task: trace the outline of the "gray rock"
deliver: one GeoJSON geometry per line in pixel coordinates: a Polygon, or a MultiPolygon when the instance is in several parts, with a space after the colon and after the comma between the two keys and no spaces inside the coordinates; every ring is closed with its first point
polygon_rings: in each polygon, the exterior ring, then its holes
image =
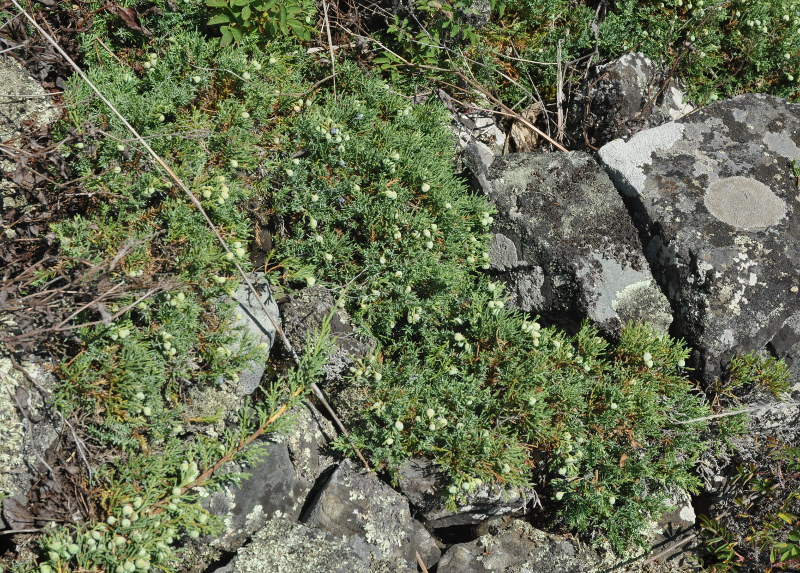
{"type": "MultiPolygon", "coordinates": [[[[648,546],[652,548],[654,553],[658,553],[678,540],[695,528],[696,515],[690,494],[684,490],[670,489],[667,504],[672,507],[650,525],[646,533],[648,546]]],[[[690,546],[684,544],[671,552],[662,555],[662,560],[670,560],[681,561],[690,546]]]]}
{"type": "Polygon", "coordinates": [[[203,504],[210,512],[223,518],[225,529],[223,533],[205,541],[210,545],[225,551],[232,551],[240,546],[276,512],[294,519],[298,518],[305,499],[313,484],[297,477],[285,443],[267,443],[264,450],[269,454],[264,459],[249,466],[242,467],[238,464],[232,464],[222,470],[234,475],[246,473],[250,476],[242,480],[239,486],[231,484],[216,492],[203,504]]]}
{"type": "Polygon", "coordinates": [[[276,517],[268,522],[252,539],[248,545],[239,550],[227,570],[237,573],[351,573],[357,571],[374,571],[354,550],[350,545],[339,536],[317,529],[313,529],[284,517],[276,517]]]}
{"type": "MultiPolygon", "coordinates": [[[[268,352],[273,346],[276,336],[276,324],[280,327],[280,319],[278,306],[272,295],[270,287],[264,273],[253,273],[249,277],[258,294],[253,292],[243,283],[231,298],[238,304],[236,326],[242,328],[244,332],[255,339],[268,352]],[[269,312],[265,313],[260,304],[259,296],[269,312]]],[[[243,396],[252,394],[259,385],[265,370],[265,363],[261,361],[254,361],[239,375],[237,393],[243,396]]]]}
{"type": "Polygon", "coordinates": [[[711,105],[683,119],[638,134],[626,143],[618,139],[603,147],[598,155],[618,187],[625,193],[636,224],[646,243],[646,252],[657,279],[676,310],[676,333],[697,349],[696,362],[709,381],[719,376],[732,355],[762,348],[790,362],[794,380],[800,379],[800,365],[794,359],[800,349],[800,255],[800,218],[797,211],[797,178],[790,163],[800,158],[800,106],[766,95],[747,95],[711,105]]]}
{"type": "Polygon", "coordinates": [[[4,142],[10,139],[18,137],[25,131],[29,131],[33,128],[46,126],[55,121],[60,115],[60,111],[53,106],[49,96],[39,83],[34,80],[21,64],[11,58],[5,57],[0,57],[0,83],[3,87],[3,96],[0,100],[0,142],[4,142]],[[32,124],[23,128],[23,123],[32,124]]]}
{"type": "Polygon", "coordinates": [[[292,411],[290,415],[294,423],[285,434],[276,438],[286,443],[291,460],[298,478],[311,483],[316,483],[320,476],[334,464],[335,460],[327,453],[329,445],[338,435],[333,425],[322,413],[309,403],[305,403],[292,411]]]}
{"type": "MultiPolygon", "coordinates": [[[[286,434],[271,436],[275,440],[265,444],[268,456],[249,466],[231,464],[224,470],[235,474],[246,473],[250,476],[242,480],[239,486],[232,484],[225,486],[204,501],[204,506],[214,514],[222,518],[225,528],[222,533],[202,541],[200,545],[210,548],[208,555],[211,559],[220,551],[234,551],[265,524],[276,513],[293,520],[297,520],[307,497],[317,479],[334,461],[323,452],[335,434],[331,424],[309,403],[297,407],[287,415],[295,421],[286,434]]],[[[197,557],[193,561],[202,562],[203,558],[197,557]]],[[[199,548],[195,551],[199,556],[202,552],[199,548]]]]}
{"type": "Polygon", "coordinates": [[[425,565],[426,568],[430,569],[436,565],[439,561],[442,553],[436,541],[422,523],[412,518],[410,523],[412,530],[411,543],[419,557],[425,565]]]}
{"type": "MultiPolygon", "coordinates": [[[[302,520],[305,525],[323,530],[338,536],[344,536],[360,557],[370,563],[370,571],[387,568],[393,571],[416,571],[416,548],[414,541],[420,542],[420,537],[425,537],[425,532],[411,525],[412,521],[407,500],[374,475],[356,470],[349,460],[342,463],[334,472],[315,498],[308,505],[308,509],[302,520]]],[[[425,545],[430,546],[431,539],[425,545]]]]}
{"type": "Polygon", "coordinates": [[[492,269],[505,279],[514,305],[523,311],[543,314],[559,320],[565,316],[577,323],[587,316],[597,327],[612,334],[629,321],[646,321],[662,332],[666,332],[672,320],[669,303],[653,280],[636,231],[618,193],[605,173],[588,154],[576,152],[567,154],[515,154],[497,158],[484,173],[487,195],[497,208],[490,253],[492,269]]]}
{"type": "Polygon", "coordinates": [[[492,114],[487,112],[474,112],[470,113],[454,113],[453,129],[456,135],[458,146],[462,149],[466,149],[475,143],[481,143],[489,153],[496,155],[502,155],[506,140],[506,134],[497,124],[492,114]]]}
{"type": "Polygon", "coordinates": [[[668,70],[659,67],[641,53],[627,54],[612,62],[597,67],[586,81],[583,89],[579,90],[573,102],[568,130],[573,141],[572,149],[586,147],[595,149],[616,138],[626,139],[638,131],[680,118],[691,112],[694,108],[684,101],[684,94],[674,80],[669,77],[668,70]]]}
{"type": "Polygon", "coordinates": [[[454,512],[446,508],[443,502],[442,489],[448,485],[444,477],[431,461],[424,458],[415,457],[408,460],[401,465],[398,471],[399,476],[398,485],[400,490],[408,499],[429,528],[436,529],[455,526],[478,524],[500,516],[515,515],[523,515],[529,502],[538,501],[535,491],[514,489],[503,491],[495,487],[485,486],[479,487],[466,498],[466,502],[454,512]]]}
{"type": "Polygon", "coordinates": [[[590,550],[573,540],[543,532],[520,520],[512,520],[508,525],[492,528],[489,532],[470,542],[452,545],[442,557],[437,569],[438,573],[581,573],[593,571],[599,562],[598,557],[590,550]]]}

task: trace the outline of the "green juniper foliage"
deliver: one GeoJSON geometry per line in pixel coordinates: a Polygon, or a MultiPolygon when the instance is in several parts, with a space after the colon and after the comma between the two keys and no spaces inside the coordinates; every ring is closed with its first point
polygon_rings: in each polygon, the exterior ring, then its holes
{"type": "MultiPolygon", "coordinates": [[[[723,435],[743,429],[738,415],[725,430],[705,419],[712,411],[687,378],[685,345],[640,325],[628,325],[613,346],[587,324],[574,336],[540,325],[535,318],[507,309],[503,286],[486,275],[492,208],[453,175],[454,145],[447,111],[435,101],[414,105],[388,85],[349,62],[337,61],[336,92],[327,87],[329,69],[282,36],[307,37],[316,16],[310,3],[190,0],[133,5],[149,37],[94,0],[82,6],[94,15],[91,28],[79,37],[90,77],[191,188],[233,249],[223,252],[201,217],[80,79],[71,79],[64,93],[66,116],[56,130],[74,177],[96,201],[88,212],[52,225],[61,261],[40,273],[40,282],[90,266],[107,269],[105,280],[121,294],[105,306],[114,321],[79,329],[73,355],[60,366],[56,404],[65,415],[81,420],[93,446],[108,449],[108,461],[93,474],[95,521],[52,528],[39,538],[39,560],[14,563],[14,571],[171,571],[179,567],[181,540],[215,532],[220,524],[201,507],[200,500],[226,477],[211,470],[227,458],[255,459],[259,448],[242,449],[254,435],[284,423],[282,405],[294,404],[322,367],[326,345],[316,342],[301,364],[267,388],[218,435],[208,430],[222,413],[188,420],[182,398],[190,390],[212,388],[230,380],[264,352],[235,329],[235,312],[224,300],[239,286],[233,260],[246,267],[252,233],[245,207],[254,206],[275,228],[267,270],[273,282],[289,290],[319,283],[334,290],[359,331],[377,340],[376,351],[354,366],[348,380],[363,396],[351,420],[353,440],[381,467],[393,471],[413,454],[430,457],[449,479],[444,495],[452,508],[484,484],[533,488],[569,527],[609,540],[618,552],[640,542],[647,522],[665,508],[668,487],[699,488],[693,465],[723,435]]],[[[397,20],[389,31],[392,46],[413,62],[469,70],[508,101],[521,101],[537,88],[549,102],[555,96],[555,68],[535,61],[554,61],[560,44],[564,62],[595,52],[605,59],[637,48],[663,62],[679,61],[690,90],[700,100],[756,88],[796,98],[798,13],[794,1],[615,2],[592,31],[596,12],[588,3],[563,0],[515,0],[494,5],[496,24],[473,29],[467,3],[422,2],[420,22],[397,20]]],[[[746,359],[733,365],[733,385],[780,387],[780,364],[746,359]]],[[[388,55],[379,64],[401,83],[419,81],[388,55]]],[[[794,532],[773,544],[775,559],[793,558],[794,532]]],[[[85,323],[98,317],[87,310],[75,318],[85,323]]]]}
{"type": "Polygon", "coordinates": [[[355,324],[380,342],[375,354],[354,368],[352,381],[369,394],[352,434],[358,445],[391,470],[414,454],[430,456],[450,477],[450,503],[456,503],[482,483],[543,487],[569,526],[582,531],[602,530],[618,551],[639,538],[647,519],[665,508],[666,485],[696,490],[700,483],[692,473],[693,464],[708,445],[701,436],[707,423],[676,424],[711,412],[684,376],[685,346],[639,325],[626,328],[613,348],[587,325],[573,338],[506,309],[502,285],[489,280],[480,270],[488,265],[488,227],[493,220],[486,200],[470,194],[452,174],[453,150],[444,112],[438,104],[413,105],[348,65],[339,68],[339,97],[318,98],[294,123],[283,162],[275,162],[274,187],[264,198],[289,231],[278,239],[274,257],[285,281],[348,286],[340,291],[340,302],[352,312],[355,324]],[[293,267],[295,261],[304,261],[302,274],[293,267]]]}
{"type": "MultiPolygon", "coordinates": [[[[70,80],[64,95],[67,113],[56,134],[70,140],[63,152],[71,156],[72,177],[81,179],[86,191],[102,199],[90,211],[51,226],[63,259],[41,273],[42,279],[115,259],[105,278],[121,294],[105,306],[110,315],[120,315],[108,324],[79,328],[76,354],[62,364],[55,402],[64,414],[78,420],[95,447],[108,449],[107,463],[95,471],[91,485],[97,496],[93,501],[102,521],[49,529],[39,540],[42,553],[37,564],[25,560],[14,564],[16,571],[62,571],[66,570],[121,571],[176,570],[176,546],[185,538],[214,532],[220,525],[199,505],[203,497],[226,477],[220,473],[205,474],[223,455],[252,460],[259,448],[239,449],[253,431],[278,430],[283,419],[269,420],[281,404],[294,405],[318,372],[325,353],[318,344],[299,367],[259,394],[261,401],[235,415],[236,423],[221,435],[203,436],[211,419],[189,419],[184,415],[183,398],[190,389],[212,388],[234,379],[253,360],[264,360],[264,352],[234,327],[236,316],[226,297],[240,286],[232,260],[246,268],[251,225],[240,207],[253,190],[241,168],[254,165],[265,152],[260,140],[261,130],[275,125],[272,115],[293,105],[296,97],[279,95],[305,91],[310,74],[284,44],[270,44],[261,49],[249,42],[224,50],[197,32],[181,31],[162,44],[130,52],[124,63],[101,51],[89,77],[189,185],[233,249],[226,255],[197,211],[131,139],[130,135],[78,77],[70,80]],[[148,288],[154,293],[136,302],[148,288]]],[[[79,323],[97,319],[89,310],[75,317],[79,323]]]]}

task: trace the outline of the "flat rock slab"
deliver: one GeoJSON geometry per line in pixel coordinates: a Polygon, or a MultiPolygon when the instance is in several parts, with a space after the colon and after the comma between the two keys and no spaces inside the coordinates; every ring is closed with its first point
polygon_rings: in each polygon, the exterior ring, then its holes
{"type": "Polygon", "coordinates": [[[491,486],[482,486],[468,496],[464,503],[459,506],[455,512],[445,508],[443,491],[449,485],[449,481],[433,462],[426,458],[414,457],[403,463],[399,469],[398,488],[406,496],[416,512],[423,518],[428,527],[434,530],[449,527],[479,524],[501,516],[520,516],[524,515],[529,502],[537,500],[536,493],[533,489],[528,490],[516,489],[503,491],[491,486]]]}
{"type": "Polygon", "coordinates": [[[497,209],[490,253],[492,268],[505,278],[517,307],[524,311],[539,313],[561,322],[566,315],[575,324],[588,317],[600,330],[614,334],[628,321],[646,321],[662,332],[667,331],[672,319],[669,304],[653,279],[638,236],[619,194],[606,174],[589,154],[575,152],[563,154],[514,154],[498,158],[477,178],[497,209]]]}
{"type": "MultiPolygon", "coordinates": [[[[800,218],[798,214],[798,180],[791,163],[800,159],[800,106],[771,96],[751,94],[713,104],[685,118],[637,134],[627,142],[616,140],[599,149],[599,158],[628,201],[657,279],[677,310],[675,334],[684,337],[697,350],[696,363],[709,381],[718,376],[733,354],[764,348],[791,363],[800,349],[800,241],[800,218]]],[[[796,381],[799,365],[791,367],[796,381]]]]}
{"type": "Polygon", "coordinates": [[[599,560],[596,554],[572,540],[543,532],[520,520],[515,520],[503,528],[491,528],[491,531],[470,542],[452,545],[443,556],[437,568],[438,573],[588,573],[595,570],[599,560]]]}

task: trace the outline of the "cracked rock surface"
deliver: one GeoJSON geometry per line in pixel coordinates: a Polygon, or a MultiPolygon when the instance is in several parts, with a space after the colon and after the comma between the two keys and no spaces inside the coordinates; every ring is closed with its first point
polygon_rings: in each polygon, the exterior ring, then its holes
{"type": "Polygon", "coordinates": [[[604,332],[614,333],[628,321],[647,321],[665,333],[672,319],[668,302],[654,281],[642,250],[640,240],[621,199],[608,177],[590,155],[580,152],[563,154],[513,154],[495,159],[477,178],[497,210],[490,253],[493,270],[506,280],[515,305],[522,310],[554,317],[561,322],[571,319],[577,325],[585,316],[604,332]]]}
{"type": "Polygon", "coordinates": [[[391,571],[416,571],[416,545],[421,545],[425,548],[421,553],[435,545],[432,536],[413,526],[408,501],[399,493],[370,474],[357,470],[350,461],[345,461],[337,468],[309,506],[306,514],[300,519],[305,525],[345,537],[358,555],[370,564],[370,571],[386,570],[391,571]]]}
{"type": "MultiPolygon", "coordinates": [[[[708,380],[718,377],[733,354],[763,348],[790,363],[800,348],[800,241],[800,218],[798,214],[798,181],[791,162],[800,159],[800,106],[771,96],[750,94],[713,104],[681,120],[639,133],[627,142],[616,140],[599,149],[599,157],[619,189],[625,194],[657,278],[677,312],[675,334],[686,338],[697,351],[696,361],[708,380]]],[[[794,380],[798,379],[800,364],[790,364],[794,380]]]]}

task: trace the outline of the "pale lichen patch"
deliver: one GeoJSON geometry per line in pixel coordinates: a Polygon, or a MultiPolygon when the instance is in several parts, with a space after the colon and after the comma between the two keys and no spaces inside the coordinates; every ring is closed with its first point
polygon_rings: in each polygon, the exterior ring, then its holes
{"type": "Polygon", "coordinates": [[[10,361],[3,358],[0,362],[0,492],[10,493],[14,479],[15,471],[22,463],[22,448],[25,432],[17,407],[13,399],[19,384],[12,365],[10,361]]]}
{"type": "Polygon", "coordinates": [[[710,184],[704,196],[704,204],[711,215],[717,219],[738,229],[748,231],[760,231],[779,223],[786,215],[786,203],[767,186],[752,178],[736,176],[718,180],[710,184]]]}

